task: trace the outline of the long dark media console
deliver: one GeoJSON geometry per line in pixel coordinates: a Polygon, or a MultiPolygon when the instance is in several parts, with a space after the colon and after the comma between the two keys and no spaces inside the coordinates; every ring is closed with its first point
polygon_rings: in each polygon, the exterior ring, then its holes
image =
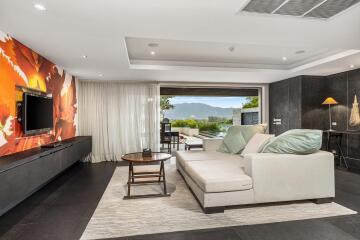
{"type": "Polygon", "coordinates": [[[92,140],[90,136],[80,136],[65,140],[64,140],[58,145],[52,148],[36,148],[29,150],[2,157],[0,157],[0,216],[12,208],[38,190],[55,177],[76,162],[84,158],[90,154],[92,150],[92,140]]]}

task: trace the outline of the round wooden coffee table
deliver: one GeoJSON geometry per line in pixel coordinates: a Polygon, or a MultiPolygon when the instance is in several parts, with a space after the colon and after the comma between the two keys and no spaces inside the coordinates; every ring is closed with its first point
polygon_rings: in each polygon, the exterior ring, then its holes
{"type": "Polygon", "coordinates": [[[155,197],[167,197],[171,194],[167,193],[165,173],[164,162],[165,161],[171,158],[170,154],[158,152],[152,152],[152,156],[146,157],[142,155],[142,152],[137,152],[133,153],[126,154],[122,156],[122,160],[129,162],[129,172],[127,186],[128,187],[127,196],[124,196],[124,199],[144,198],[155,197]],[[163,184],[164,189],[163,194],[153,194],[135,195],[131,195],[131,186],[133,185],[146,184],[150,183],[156,183],[163,184]],[[134,164],[144,165],[146,164],[155,163],[160,161],[160,166],[159,171],[135,172],[134,169],[134,164]],[[157,180],[147,180],[135,181],[135,179],[148,179],[151,178],[157,178],[157,180]]]}

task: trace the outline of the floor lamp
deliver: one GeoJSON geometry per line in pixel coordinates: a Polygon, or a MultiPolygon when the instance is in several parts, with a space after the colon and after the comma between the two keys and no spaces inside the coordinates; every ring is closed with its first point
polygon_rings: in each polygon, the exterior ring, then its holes
{"type": "Polygon", "coordinates": [[[322,105],[328,105],[329,109],[329,126],[330,126],[329,130],[332,131],[332,125],[331,110],[331,105],[335,105],[339,103],[333,98],[331,97],[327,97],[329,98],[326,98],[324,102],[323,101],[322,105]]]}

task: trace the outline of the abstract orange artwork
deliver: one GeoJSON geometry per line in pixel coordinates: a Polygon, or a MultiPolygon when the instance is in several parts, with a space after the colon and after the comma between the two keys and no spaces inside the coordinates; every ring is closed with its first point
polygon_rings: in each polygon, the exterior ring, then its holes
{"type": "Polygon", "coordinates": [[[36,147],[57,140],[62,140],[76,136],[76,116],[77,112],[76,81],[74,76],[72,76],[59,67],[3,32],[0,31],[0,156],[6,155],[36,147]],[[17,121],[16,105],[17,97],[16,86],[22,86],[28,88],[45,92],[53,97],[54,107],[54,129],[48,133],[34,136],[24,136],[21,124],[17,121]]]}

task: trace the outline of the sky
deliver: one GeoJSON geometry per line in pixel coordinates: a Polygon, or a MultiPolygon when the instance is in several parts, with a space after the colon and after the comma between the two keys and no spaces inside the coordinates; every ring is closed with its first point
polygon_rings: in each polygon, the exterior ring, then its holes
{"type": "Polygon", "coordinates": [[[244,103],[246,102],[246,98],[244,97],[218,97],[210,96],[212,97],[196,96],[176,96],[172,98],[171,98],[170,102],[171,104],[190,103],[203,103],[212,106],[216,107],[229,108],[241,108],[244,103]]]}

